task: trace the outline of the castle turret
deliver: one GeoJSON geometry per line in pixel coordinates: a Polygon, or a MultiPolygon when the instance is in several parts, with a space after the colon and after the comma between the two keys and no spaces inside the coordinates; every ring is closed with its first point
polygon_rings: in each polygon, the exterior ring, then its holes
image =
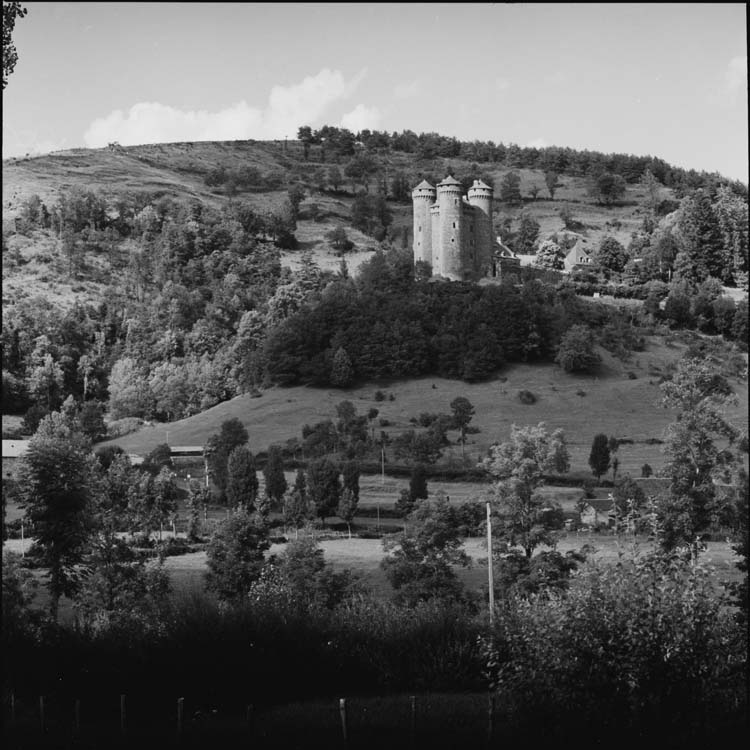
{"type": "Polygon", "coordinates": [[[439,242],[435,243],[435,248],[433,264],[434,274],[453,280],[463,280],[464,276],[463,270],[462,251],[464,242],[463,231],[463,221],[462,190],[461,183],[451,176],[449,176],[437,186],[440,232],[439,242]]]}
{"type": "Polygon", "coordinates": [[[472,187],[468,191],[468,200],[470,204],[478,209],[475,218],[475,241],[474,245],[475,251],[472,258],[473,270],[481,275],[486,274],[491,265],[492,229],[492,211],[494,192],[492,188],[479,180],[474,180],[472,187]]]}
{"type": "Polygon", "coordinates": [[[431,265],[433,264],[433,243],[432,222],[429,209],[435,204],[436,196],[436,189],[425,180],[420,183],[412,192],[413,206],[413,243],[414,261],[425,261],[431,265]]]}

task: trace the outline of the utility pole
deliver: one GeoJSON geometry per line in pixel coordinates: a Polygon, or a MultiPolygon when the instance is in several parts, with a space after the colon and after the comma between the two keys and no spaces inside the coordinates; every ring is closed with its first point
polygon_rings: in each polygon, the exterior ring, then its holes
{"type": "Polygon", "coordinates": [[[494,594],[493,571],[492,544],[491,515],[491,505],[488,501],[486,504],[487,516],[487,541],[488,563],[489,600],[489,615],[490,627],[494,622],[494,594]]]}

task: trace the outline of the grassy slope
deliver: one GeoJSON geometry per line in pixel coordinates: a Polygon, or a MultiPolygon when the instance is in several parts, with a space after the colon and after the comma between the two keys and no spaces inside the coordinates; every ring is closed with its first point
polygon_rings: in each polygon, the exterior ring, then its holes
{"type": "MultiPolygon", "coordinates": [[[[166,425],[153,425],[113,441],[129,452],[145,454],[166,439],[167,429],[171,445],[203,445],[209,436],[219,430],[222,421],[234,417],[240,418],[248,430],[251,449],[257,452],[301,434],[301,426],[335,417],[335,405],[345,399],[351,400],[361,415],[372,407],[379,409],[379,418],[386,418],[393,424],[384,429],[392,435],[412,427],[408,420],[424,412],[450,412],[449,404],[457,396],[466,396],[475,407],[474,423],[482,432],[471,436],[466,452],[472,461],[483,455],[491,443],[507,438],[511,424],[526,425],[544,421],[552,428],[563,427],[568,438],[573,469],[588,470],[587,460],[593,436],[598,432],[639,441],[661,437],[674,414],[659,407],[658,377],[649,377],[649,367],[661,367],[680,356],[684,346],[665,347],[658,339],[652,339],[646,351],[635,355],[630,363],[623,365],[602,352],[607,365],[599,377],[567,375],[554,365],[511,365],[503,371],[504,383],[499,379],[477,384],[427,377],[382,386],[383,390],[394,394],[395,401],[376,402],[373,395],[379,386],[372,384],[347,390],[298,387],[269,389],[260,399],[241,396],[192,417],[166,425]],[[534,405],[523,405],[516,396],[521,389],[531,390],[539,398],[534,405]],[[638,377],[632,380],[627,377],[627,371],[633,371],[638,377]]],[[[643,463],[648,462],[656,469],[664,462],[659,446],[636,443],[619,448],[620,470],[638,476],[643,463]]],[[[733,420],[747,427],[747,388],[745,383],[734,382],[740,401],[733,420]]],[[[459,446],[454,446],[445,452],[459,460],[461,452],[459,446]]]]}

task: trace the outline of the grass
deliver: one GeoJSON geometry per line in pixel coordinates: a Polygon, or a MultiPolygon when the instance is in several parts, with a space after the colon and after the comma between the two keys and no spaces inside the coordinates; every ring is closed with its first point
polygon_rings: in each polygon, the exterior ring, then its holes
{"type": "MultiPolygon", "coordinates": [[[[299,386],[266,390],[260,399],[242,395],[194,416],[168,424],[155,424],[107,443],[117,443],[127,452],[145,455],[165,440],[168,429],[170,445],[204,445],[211,434],[218,432],[223,421],[237,416],[248,430],[250,449],[257,452],[300,435],[302,426],[335,417],[335,406],[343,400],[351,400],[360,415],[373,406],[380,411],[374,427],[393,437],[414,426],[408,421],[422,412],[450,412],[449,403],[458,396],[466,396],[476,408],[473,423],[481,432],[470,436],[466,451],[469,466],[484,458],[491,443],[508,439],[512,424],[525,425],[545,421],[550,429],[564,428],[574,471],[589,471],[588,457],[594,435],[599,432],[635,441],[619,448],[620,473],[639,477],[642,464],[649,463],[656,472],[665,462],[660,446],[644,442],[650,439],[663,439],[666,426],[674,420],[674,411],[661,408],[658,376],[649,376],[649,372],[660,371],[683,354],[684,344],[665,345],[659,337],[650,337],[646,350],[635,354],[629,363],[621,363],[603,351],[604,366],[598,376],[573,376],[550,364],[516,364],[506,367],[496,379],[474,385],[430,376],[382,384],[373,383],[348,389],[324,389],[299,386]],[[520,404],[516,393],[525,388],[537,396],[536,404],[520,404]],[[394,395],[394,401],[375,402],[374,394],[379,388],[394,395]],[[376,424],[381,417],[392,423],[384,429],[376,424]],[[636,372],[636,379],[629,379],[627,372],[636,372]],[[576,394],[580,390],[587,392],[584,399],[576,394]]],[[[732,381],[740,401],[730,414],[737,425],[747,428],[747,383],[732,381]]],[[[454,444],[444,451],[446,461],[461,462],[461,446],[454,444]]]]}

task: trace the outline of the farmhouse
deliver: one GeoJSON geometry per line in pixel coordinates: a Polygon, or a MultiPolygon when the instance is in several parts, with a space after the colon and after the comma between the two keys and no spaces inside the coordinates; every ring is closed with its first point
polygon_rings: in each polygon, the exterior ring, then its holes
{"type": "Polygon", "coordinates": [[[17,465],[18,461],[27,451],[29,442],[28,440],[16,440],[2,439],[2,476],[6,477],[13,474],[17,465]]]}
{"type": "Polygon", "coordinates": [[[592,256],[581,246],[579,241],[569,250],[564,259],[564,269],[568,272],[583,268],[591,268],[596,265],[592,256]]]}

